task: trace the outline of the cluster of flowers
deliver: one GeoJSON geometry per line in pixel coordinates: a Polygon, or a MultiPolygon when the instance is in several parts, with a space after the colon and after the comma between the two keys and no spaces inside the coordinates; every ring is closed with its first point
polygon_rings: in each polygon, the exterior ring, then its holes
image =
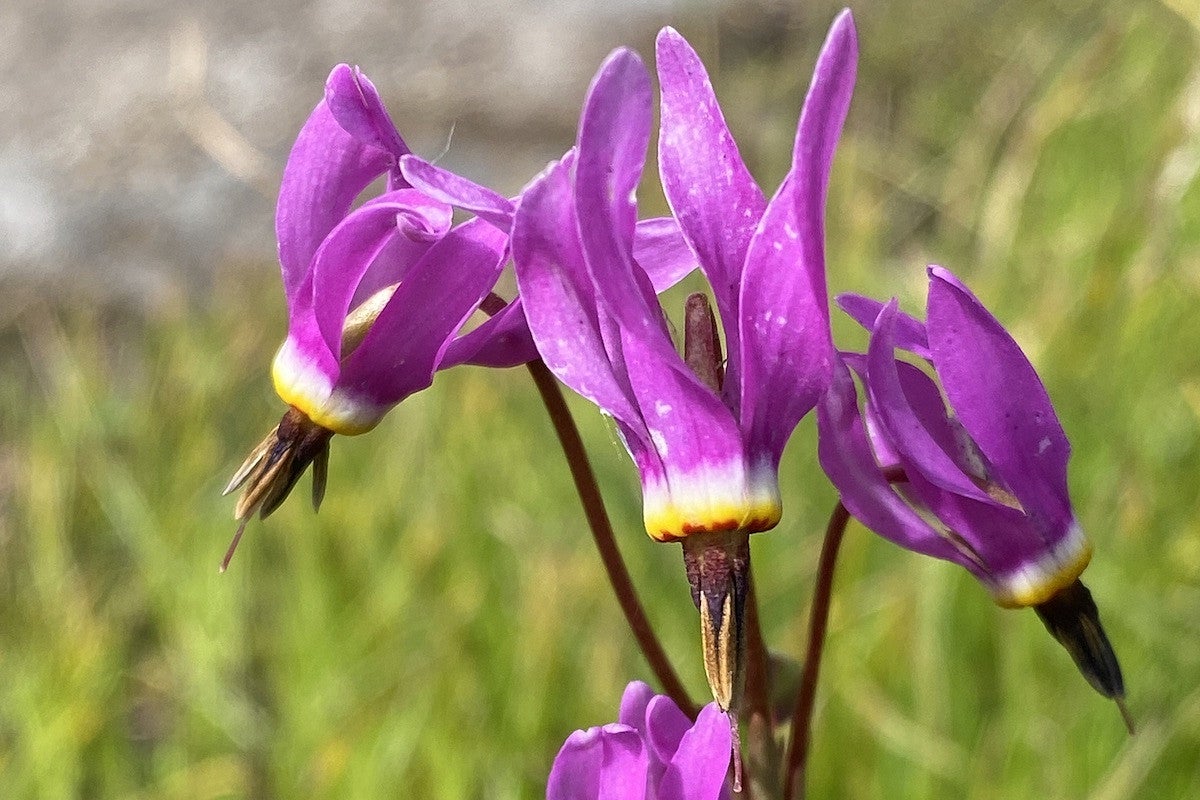
{"type": "Polygon", "coordinates": [[[840,352],[832,342],[825,276],[824,215],[828,178],[855,81],[858,41],[848,10],[832,24],[801,113],[789,172],[769,200],[742,163],[701,60],[681,35],[668,27],[657,36],[656,63],[661,96],[657,162],[672,216],[639,221],[635,197],[653,130],[653,95],[649,73],[636,53],[621,48],[604,61],[585,99],[575,145],[511,200],[411,155],[369,79],[348,65],[337,66],[292,151],[283,178],[276,223],[290,328],[273,365],[274,384],[290,411],[231,481],[229,492],[246,485],[235,515],[241,523],[277,508],[309,465],[314,467],[314,502],[320,502],[330,437],[367,432],[397,403],[431,384],[436,371],[464,363],[503,368],[540,358],[557,377],[612,418],[642,478],[645,530],[658,541],[681,541],[705,636],[705,661],[715,700],[695,722],[640,683],[627,689],[618,723],[568,738],[550,776],[549,797],[714,798],[725,791],[731,728],[723,716],[738,705],[747,534],[773,528],[781,516],[778,469],[783,448],[802,417],[817,410],[820,462],[850,514],[888,540],[969,569],[1003,606],[1036,607],[1099,690],[1119,699],[1124,689],[1090,600],[1078,579],[1092,554],[1066,492],[1069,444],[1039,378],[1013,338],[952,273],[931,265],[925,323],[902,313],[896,303],[842,295],[838,305],[871,334],[866,353],[840,352]],[[656,295],[698,267],[708,280],[718,315],[701,294],[688,302],[683,355],[676,348],[656,295]],[[507,305],[491,292],[502,270],[512,261],[519,295],[507,305]],[[481,306],[491,318],[464,335],[460,328],[481,306]],[[358,197],[382,175],[385,190],[355,207],[358,197]],[[472,213],[469,221],[452,225],[454,207],[472,213]]]}

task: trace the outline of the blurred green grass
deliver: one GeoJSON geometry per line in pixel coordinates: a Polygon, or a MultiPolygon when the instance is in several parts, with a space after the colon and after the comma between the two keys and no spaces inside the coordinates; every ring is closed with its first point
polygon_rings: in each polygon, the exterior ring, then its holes
{"type": "MultiPolygon", "coordinates": [[[[406,403],[369,436],[335,440],[326,506],[314,517],[301,491],[265,524],[253,524],[226,576],[215,570],[232,530],[230,501],[217,497],[226,477],[281,413],[265,371],[284,326],[273,266],[222,272],[209,297],[139,313],[37,296],[4,318],[0,343],[0,783],[4,797],[222,798],[227,797],[540,797],[552,755],[570,730],[611,720],[624,682],[649,677],[610,596],[549,427],[523,371],[455,370],[406,403]]],[[[1139,735],[1127,738],[1114,708],[1094,695],[1032,614],[1001,611],[958,569],[914,557],[853,526],[842,555],[816,720],[810,796],[859,798],[1180,797],[1200,796],[1200,77],[1195,27],[1182,3],[954,3],[928,14],[905,2],[857,9],[864,62],[828,205],[830,290],[900,295],[910,311],[921,310],[925,262],[954,268],[1013,330],[1039,367],[1075,448],[1070,478],[1077,511],[1098,551],[1086,575],[1125,670],[1139,735]]],[[[707,58],[719,57],[718,90],[749,163],[768,188],[781,176],[812,59],[833,5],[804,12],[817,20],[762,50],[755,33],[712,19],[694,37],[707,58]]],[[[813,423],[806,419],[784,458],[785,521],[753,544],[768,641],[779,651],[799,655],[820,533],[835,496],[815,464],[813,423]]],[[[611,430],[583,403],[574,402],[625,552],[654,622],[696,697],[704,695],[693,614],[676,547],[653,544],[641,531],[637,482],[611,430]]],[[[839,321],[840,341],[856,346],[862,335],[839,321]]]]}

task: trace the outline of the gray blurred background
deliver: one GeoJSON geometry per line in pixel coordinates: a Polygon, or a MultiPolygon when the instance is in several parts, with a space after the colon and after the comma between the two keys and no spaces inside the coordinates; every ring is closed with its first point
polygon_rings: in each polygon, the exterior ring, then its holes
{"type": "MultiPolygon", "coordinates": [[[[274,255],[271,215],[283,162],[300,124],[320,97],[328,70],[341,60],[357,64],[374,80],[412,148],[431,158],[451,146],[443,162],[512,192],[570,143],[578,106],[590,75],[608,49],[626,42],[647,52],[657,26],[691,17],[709,25],[726,12],[748,24],[786,29],[803,24],[799,11],[784,4],[741,4],[736,13],[716,3],[546,1],[528,0],[363,3],[350,1],[162,3],[149,0],[7,0],[0,9],[0,278],[56,285],[75,292],[125,295],[150,304],[182,287],[201,287],[222,264],[260,264],[274,255]]],[[[821,36],[830,15],[822,8],[810,36],[821,36]]]]}

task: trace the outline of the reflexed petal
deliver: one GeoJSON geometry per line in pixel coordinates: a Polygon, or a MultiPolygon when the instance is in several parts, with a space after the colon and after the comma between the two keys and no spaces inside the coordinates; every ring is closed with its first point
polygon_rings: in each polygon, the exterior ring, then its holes
{"type": "Polygon", "coordinates": [[[647,275],[632,262],[633,242],[637,217],[635,194],[641,176],[651,132],[651,94],[648,74],[639,58],[629,50],[617,50],[603,63],[593,82],[582,112],[576,158],[575,195],[579,232],[590,274],[599,290],[598,298],[625,330],[653,337],[654,342],[674,352],[657,299],[647,275]]]}
{"type": "MultiPolygon", "coordinates": [[[[911,352],[927,360],[931,357],[924,323],[901,311],[896,314],[895,333],[896,347],[911,352]]],[[[837,296],[836,301],[840,308],[868,332],[873,331],[877,319],[884,306],[883,302],[857,294],[847,293],[837,296]]]]}
{"type": "Polygon", "coordinates": [[[492,318],[483,322],[475,329],[454,340],[447,349],[438,369],[445,369],[465,363],[481,366],[500,368],[516,366],[540,358],[525,317],[522,298],[518,297],[492,318]]]}
{"type": "Polygon", "coordinates": [[[849,512],[871,530],[909,550],[947,560],[972,568],[968,560],[934,530],[897,493],[877,465],[868,442],[857,403],[857,394],[850,373],[839,359],[835,364],[831,385],[818,404],[818,456],[823,469],[841,496],[841,501],[849,512]]]}
{"type": "Polygon", "coordinates": [[[636,262],[649,277],[655,291],[660,293],[675,285],[699,265],[673,217],[660,217],[637,221],[633,246],[633,255],[636,262]]]}
{"type": "Polygon", "coordinates": [[[518,288],[532,335],[548,368],[564,383],[639,434],[639,440],[648,445],[640,415],[612,367],[602,337],[592,282],[588,274],[575,225],[574,202],[567,167],[561,163],[552,165],[527,188],[513,223],[512,244],[518,288]]]}
{"type": "MultiPolygon", "coordinates": [[[[370,80],[357,68],[344,64],[338,64],[332,71],[326,83],[325,98],[334,117],[346,132],[362,143],[371,145],[387,152],[395,159],[410,152],[387,112],[377,90],[370,80]]],[[[391,189],[409,188],[405,185],[392,184],[391,189]]]]}
{"type": "MultiPolygon", "coordinates": [[[[343,324],[359,282],[385,246],[400,233],[399,218],[403,217],[408,228],[434,230],[449,216],[447,207],[414,190],[406,189],[386,194],[356,210],[338,225],[322,244],[313,260],[313,289],[312,302],[323,338],[332,353],[340,353],[343,324]]],[[[391,280],[400,280],[398,275],[391,280]]]]}
{"type": "Polygon", "coordinates": [[[943,403],[935,385],[914,367],[904,364],[906,380],[902,383],[901,364],[895,359],[897,302],[894,298],[884,308],[875,324],[868,351],[868,378],[869,402],[888,434],[892,444],[901,455],[906,470],[916,469],[940,488],[989,504],[996,503],[965,474],[955,457],[959,446],[946,419],[943,403]]]}
{"type": "Polygon", "coordinates": [[[933,362],[953,410],[1000,478],[1018,498],[1038,529],[1051,540],[1066,535],[1073,521],[1067,487],[1067,463],[1071,449],[1043,385],[1024,353],[1004,328],[954,276],[940,267],[929,267],[930,283],[927,320],[933,362]]]}
{"type": "Polygon", "coordinates": [[[609,360],[632,370],[653,367],[656,373],[664,366],[681,374],[684,380],[704,389],[675,350],[649,277],[632,259],[636,217],[635,192],[639,181],[650,136],[651,108],[649,78],[639,58],[628,50],[619,50],[609,57],[599,70],[587,98],[581,120],[575,170],[575,202],[579,236],[589,274],[596,288],[596,299],[621,330],[620,349],[634,347],[639,353],[609,360]]]}
{"type": "Polygon", "coordinates": [[[694,726],[684,735],[659,787],[659,800],[718,800],[725,783],[731,761],[731,732],[729,719],[713,702],[703,708],[694,726]]]}
{"type": "MultiPolygon", "coordinates": [[[[750,240],[766,207],[765,198],[743,162],[717,102],[709,76],[697,54],[676,30],[664,27],[656,39],[656,63],[661,92],[661,117],[658,149],[661,181],[668,203],[714,291],[719,312],[725,323],[727,352],[738,355],[739,288],[750,240]]],[[[736,380],[737,363],[731,363],[730,385],[736,380]]]]}
{"type": "Polygon", "coordinates": [[[663,362],[659,354],[637,335],[622,329],[623,362],[648,434],[665,470],[662,479],[655,479],[642,470],[644,519],[648,534],[659,540],[671,540],[702,531],[744,530],[753,531],[770,529],[779,521],[780,507],[774,473],[761,474],[757,464],[747,464],[740,432],[731,412],[716,395],[691,375],[663,362]]]}
{"type": "Polygon", "coordinates": [[[411,394],[430,385],[435,367],[449,339],[474,311],[498,278],[506,259],[507,235],[482,220],[472,220],[456,228],[432,247],[421,261],[412,267],[382,311],[361,345],[345,360],[339,382],[345,390],[382,406],[396,403],[411,394]]]}
{"type": "Polygon", "coordinates": [[[1089,561],[1092,551],[1090,543],[1073,521],[1056,541],[1049,542],[1020,510],[1002,505],[981,503],[941,489],[918,475],[911,475],[911,489],[920,503],[950,529],[956,532],[969,547],[979,566],[972,570],[991,592],[998,603],[1008,607],[1031,606],[1047,601],[1057,592],[1075,581],[1089,561]]]}
{"type": "MultiPolygon", "coordinates": [[[[751,506],[741,436],[730,410],[690,371],[674,348],[649,278],[632,260],[636,208],[634,198],[649,139],[651,116],[649,79],[639,59],[629,51],[618,51],[605,62],[592,85],[581,120],[576,163],[575,190],[579,234],[589,272],[597,290],[601,324],[609,314],[619,331],[619,342],[601,326],[610,362],[619,378],[623,369],[654,447],[665,468],[664,480],[650,480],[643,469],[644,511],[647,530],[654,538],[675,538],[701,530],[730,530],[760,516],[751,506]]],[[[773,505],[771,524],[779,518],[773,505]]]]}
{"type": "Polygon", "coordinates": [[[768,206],[750,244],[740,287],[740,316],[741,420],[751,452],[768,452],[775,465],[796,424],[811,409],[830,378],[832,347],[825,276],[824,218],[828,182],[836,147],[849,106],[856,76],[857,44],[852,15],[844,10],[834,22],[818,60],[798,124],[791,171],[768,206]]]}
{"type": "Polygon", "coordinates": [[[546,800],[646,800],[646,767],[647,759],[639,734],[626,726],[615,724],[573,733],[566,741],[556,757],[548,779],[546,800]]]}
{"type": "Polygon", "coordinates": [[[329,232],[346,216],[354,199],[376,178],[388,169],[391,155],[354,139],[335,120],[326,103],[322,101],[314,110],[303,127],[291,151],[284,171],[276,213],[276,230],[283,281],[290,316],[304,300],[300,291],[310,270],[315,253],[329,232]]]}
{"type": "Polygon", "coordinates": [[[414,186],[430,196],[486,219],[492,224],[506,232],[511,228],[515,206],[512,201],[489,189],[413,155],[401,158],[400,166],[405,178],[414,186]]]}
{"type": "Polygon", "coordinates": [[[801,418],[812,408],[829,379],[833,353],[824,288],[823,259],[814,266],[810,260],[812,244],[802,240],[789,178],[772,201],[750,246],[745,270],[739,322],[738,391],[741,423],[748,451],[775,469],[785,444],[801,418]],[[814,284],[814,270],[822,273],[814,284]]]}

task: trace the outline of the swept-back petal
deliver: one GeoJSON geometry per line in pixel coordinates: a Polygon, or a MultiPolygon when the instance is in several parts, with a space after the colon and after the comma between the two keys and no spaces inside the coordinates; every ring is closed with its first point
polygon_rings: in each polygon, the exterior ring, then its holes
{"type": "Polygon", "coordinates": [[[893,298],[882,310],[875,324],[869,345],[867,386],[870,404],[882,423],[894,448],[899,452],[906,470],[917,470],[937,486],[987,504],[999,504],[966,476],[955,457],[960,447],[946,418],[944,405],[936,386],[912,365],[899,363],[895,357],[898,302],[893,298]]]}
{"type": "MultiPolygon", "coordinates": [[[[351,302],[359,283],[379,254],[403,229],[420,232],[419,237],[425,241],[427,232],[441,229],[449,220],[450,208],[414,190],[405,189],[386,194],[366,204],[345,218],[328,236],[313,259],[313,286],[312,303],[323,338],[332,353],[340,354],[343,325],[351,302]]],[[[384,284],[400,279],[401,275],[380,279],[384,284]]],[[[408,255],[423,256],[423,251],[418,250],[408,255]]],[[[401,270],[408,266],[398,264],[396,269],[401,270]]]]}
{"type": "Polygon", "coordinates": [[[916,474],[911,476],[910,488],[919,502],[960,538],[980,567],[973,571],[989,590],[998,604],[1008,607],[1023,607],[1043,603],[1076,580],[1089,562],[1092,552],[1091,544],[1077,524],[1070,525],[1063,536],[1050,544],[1021,510],[1002,505],[982,503],[942,489],[916,474]]]}
{"type": "Polygon", "coordinates": [[[647,757],[638,732],[624,725],[611,724],[606,726],[576,732],[570,735],[556,757],[548,779],[546,800],[646,800],[646,771],[647,757]]]}
{"type": "Polygon", "coordinates": [[[475,219],[460,225],[431,247],[424,257],[411,267],[360,346],[344,362],[338,384],[343,390],[380,406],[396,404],[409,395],[430,385],[435,368],[450,338],[474,311],[498,278],[507,257],[505,234],[482,220],[475,219]]]}
{"type": "Polygon", "coordinates": [[[618,376],[625,375],[653,445],[666,470],[662,480],[649,479],[643,469],[644,511],[647,530],[654,538],[671,539],[704,530],[726,530],[753,525],[762,530],[778,521],[778,504],[773,482],[762,490],[763,503],[747,489],[744,447],[731,411],[688,368],[672,344],[651,281],[632,258],[636,215],[635,194],[650,136],[651,100],[648,74],[635,54],[621,49],[609,57],[596,76],[584,106],[577,147],[575,197],[579,237],[600,308],[600,320],[610,316],[620,340],[601,327],[610,362],[618,376]]]}
{"type": "Polygon", "coordinates": [[[580,238],[590,274],[599,289],[598,298],[627,331],[643,332],[674,352],[657,299],[646,273],[633,262],[633,243],[637,219],[636,194],[651,133],[651,94],[649,77],[640,59],[631,50],[619,49],[605,60],[593,81],[581,116],[576,155],[575,200],[580,238]]]}
{"type": "Polygon", "coordinates": [[[696,258],[673,217],[657,217],[637,221],[633,246],[633,258],[649,277],[655,291],[660,293],[673,286],[698,267],[696,258]]]}
{"type": "Polygon", "coordinates": [[[1026,513],[1052,545],[1055,538],[1065,536],[1074,520],[1067,488],[1067,464],[1071,449],[1041,380],[1017,343],[961,282],[945,269],[931,265],[927,320],[932,359],[955,415],[1000,477],[1025,508],[1026,513]]]}
{"type": "Polygon", "coordinates": [[[486,320],[473,330],[455,339],[447,349],[438,368],[445,369],[465,363],[496,368],[506,368],[526,363],[540,357],[526,321],[522,298],[518,296],[515,300],[490,319],[486,320]]]}
{"type": "Polygon", "coordinates": [[[713,702],[702,709],[694,726],[683,736],[659,787],[658,800],[718,800],[724,787],[731,762],[731,731],[729,719],[713,702]]]}
{"type": "MultiPolygon", "coordinates": [[[[400,156],[411,152],[388,114],[375,86],[358,68],[339,63],[332,71],[326,83],[325,98],[334,117],[345,131],[361,142],[378,148],[392,155],[392,165],[400,156]]],[[[391,189],[407,188],[406,184],[397,185],[393,182],[391,189]]]]}
{"type": "Polygon", "coordinates": [[[305,300],[301,291],[312,265],[313,256],[330,231],[346,216],[355,198],[376,178],[388,169],[391,157],[388,153],[358,140],[346,132],[333,116],[326,102],[322,101],[316,107],[304,125],[292,149],[285,167],[276,212],[276,229],[283,282],[290,315],[295,313],[296,306],[305,300]]]}
{"type": "Polygon", "coordinates": [[[819,438],[818,453],[822,468],[840,494],[842,503],[851,514],[874,532],[909,550],[954,562],[970,569],[977,568],[927,523],[894,489],[876,463],[862,421],[853,380],[846,366],[838,359],[835,363],[830,386],[817,405],[819,438]]]}
{"type": "Polygon", "coordinates": [[[531,333],[547,366],[561,381],[633,430],[642,432],[638,439],[648,445],[643,422],[630,396],[613,370],[602,337],[594,289],[587,270],[575,223],[574,202],[568,167],[561,162],[551,166],[527,188],[513,223],[512,244],[518,287],[531,333]]]}
{"type": "MultiPolygon", "coordinates": [[[[766,207],[764,196],[747,169],[723,117],[705,67],[693,49],[677,31],[668,27],[659,32],[656,43],[656,63],[661,92],[661,115],[658,151],[661,180],[667,201],[711,285],[726,331],[726,350],[738,356],[739,288],[749,243],[766,207]]],[[[731,358],[729,381],[734,387],[738,365],[731,358]]]]}
{"type": "MultiPolygon", "coordinates": [[[[911,352],[927,360],[931,359],[925,325],[921,322],[902,311],[897,311],[895,323],[895,341],[898,348],[911,352]]],[[[845,293],[837,296],[836,302],[843,311],[868,332],[872,331],[884,306],[883,302],[865,296],[852,293],[845,293]]]]}
{"type": "Polygon", "coordinates": [[[490,189],[412,155],[407,155],[400,159],[400,167],[406,179],[414,186],[430,196],[486,219],[492,224],[506,232],[510,230],[515,207],[513,202],[490,189]]]}
{"type": "Polygon", "coordinates": [[[857,66],[857,42],[852,16],[847,9],[834,22],[816,64],[810,88],[799,118],[791,170],[768,206],[750,243],[740,286],[740,386],[742,426],[751,452],[764,452],[775,465],[796,424],[813,407],[828,381],[832,363],[832,346],[825,275],[824,219],[828,181],[836,148],[852,96],[857,66]]]}

